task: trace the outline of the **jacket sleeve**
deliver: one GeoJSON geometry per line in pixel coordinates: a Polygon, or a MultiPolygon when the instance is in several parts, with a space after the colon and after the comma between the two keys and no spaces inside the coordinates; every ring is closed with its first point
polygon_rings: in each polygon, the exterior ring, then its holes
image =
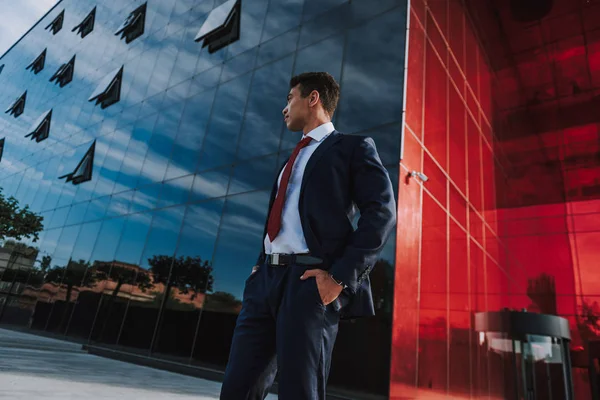
{"type": "Polygon", "coordinates": [[[351,193],[352,199],[360,211],[360,216],[357,229],[352,233],[342,256],[334,261],[329,271],[335,279],[346,285],[351,294],[356,292],[362,280],[369,274],[393,229],[396,223],[396,203],[392,185],[387,171],[383,165],[377,152],[374,141],[368,137],[364,137],[354,149],[351,162],[351,172],[352,180],[351,193]]]}

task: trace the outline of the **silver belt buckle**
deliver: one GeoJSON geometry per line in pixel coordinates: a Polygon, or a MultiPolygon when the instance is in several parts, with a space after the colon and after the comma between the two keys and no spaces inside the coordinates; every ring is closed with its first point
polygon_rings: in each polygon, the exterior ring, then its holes
{"type": "Polygon", "coordinates": [[[271,259],[272,259],[271,264],[275,265],[279,265],[279,254],[272,254],[271,259]]]}

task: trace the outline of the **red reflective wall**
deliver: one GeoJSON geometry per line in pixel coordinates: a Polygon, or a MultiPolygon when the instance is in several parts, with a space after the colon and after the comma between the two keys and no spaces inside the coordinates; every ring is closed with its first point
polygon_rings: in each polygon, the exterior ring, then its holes
{"type": "Polygon", "coordinates": [[[577,400],[590,398],[586,364],[587,341],[597,339],[600,333],[600,141],[598,109],[600,98],[600,2],[595,0],[578,1],[556,0],[551,15],[534,23],[525,24],[512,22],[505,1],[411,0],[407,69],[404,143],[400,182],[390,398],[505,398],[504,361],[483,351],[473,327],[473,313],[511,308],[560,315],[571,323],[575,390],[577,400]],[[408,176],[410,171],[422,171],[429,179],[425,182],[408,176]]]}

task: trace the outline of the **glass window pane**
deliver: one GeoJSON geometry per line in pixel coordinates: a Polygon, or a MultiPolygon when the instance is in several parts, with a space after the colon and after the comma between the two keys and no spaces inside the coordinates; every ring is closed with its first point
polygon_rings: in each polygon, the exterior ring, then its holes
{"type": "Polygon", "coordinates": [[[193,355],[194,363],[225,366],[229,350],[229,341],[235,325],[235,320],[241,307],[241,298],[245,281],[261,249],[262,243],[262,237],[269,199],[269,192],[262,191],[229,197],[226,203],[222,218],[221,226],[213,260],[213,279],[212,290],[207,292],[202,315],[199,326],[193,355]],[[216,336],[229,338],[226,340],[213,341],[209,339],[216,336]]]}
{"type": "Polygon", "coordinates": [[[184,177],[171,180],[163,183],[159,201],[158,208],[168,207],[169,206],[186,203],[190,192],[194,177],[192,174],[184,177]]]}
{"type": "Polygon", "coordinates": [[[119,344],[141,349],[149,349],[153,340],[159,312],[165,299],[165,287],[174,259],[174,254],[184,213],[185,205],[161,210],[153,213],[152,224],[146,243],[145,249],[137,266],[136,276],[133,283],[125,320],[119,338],[119,344]]]}
{"type": "Polygon", "coordinates": [[[132,189],[136,186],[139,176],[146,154],[148,147],[148,143],[152,134],[158,115],[157,114],[143,118],[137,121],[131,134],[131,138],[129,142],[127,152],[124,158],[117,181],[117,185],[120,190],[132,189]]]}
{"type": "Polygon", "coordinates": [[[305,3],[303,11],[303,21],[307,21],[324,12],[336,6],[346,2],[346,0],[305,0],[305,3]]]}
{"type": "Polygon", "coordinates": [[[92,268],[97,277],[98,283],[94,288],[99,306],[93,322],[90,339],[94,341],[110,344],[116,344],[126,310],[127,301],[136,272],[136,264],[142,251],[149,225],[150,217],[144,214],[137,214],[126,217],[122,217],[105,221],[102,228],[91,258],[92,268]],[[114,237],[107,237],[110,233],[114,237]]]}
{"type": "Polygon", "coordinates": [[[111,201],[107,211],[106,217],[112,217],[120,215],[126,215],[129,211],[131,201],[136,191],[131,190],[117,194],[116,194],[111,197],[111,201]]]}
{"type": "Polygon", "coordinates": [[[296,44],[298,41],[299,29],[294,29],[261,44],[258,56],[257,66],[261,66],[265,64],[276,60],[296,50],[296,44]]]}
{"type": "Polygon", "coordinates": [[[87,292],[96,285],[95,277],[91,270],[89,260],[101,225],[100,221],[95,223],[82,225],[80,229],[62,279],[61,292],[66,292],[56,299],[46,329],[65,334],[72,326],[72,332],[86,338],[91,328],[92,316],[96,313],[97,301],[87,302],[93,297],[87,296],[87,292]],[[83,305],[75,315],[75,307],[77,303],[83,305]]]}
{"type": "Polygon", "coordinates": [[[228,193],[229,195],[256,190],[272,188],[276,173],[276,169],[277,155],[273,155],[252,160],[240,163],[236,165],[228,193]]]}
{"type": "Polygon", "coordinates": [[[212,198],[224,196],[227,192],[230,177],[232,169],[231,167],[200,173],[195,175],[189,202],[195,202],[212,198]]]}
{"type": "Polygon", "coordinates": [[[142,169],[140,177],[140,184],[145,184],[162,181],[166,170],[173,146],[173,140],[176,134],[180,117],[183,110],[182,106],[177,105],[160,114],[157,121],[151,138],[148,145],[148,151],[142,169]]]}
{"type": "Polygon", "coordinates": [[[143,186],[137,190],[135,194],[132,202],[130,208],[130,213],[135,213],[151,209],[155,207],[157,203],[160,191],[163,184],[159,183],[143,186]]]}
{"type": "Polygon", "coordinates": [[[166,172],[165,179],[169,179],[190,174],[195,171],[198,160],[199,153],[204,138],[214,99],[216,90],[208,90],[190,98],[186,103],[173,146],[169,164],[166,172]]]}
{"type": "Polygon", "coordinates": [[[286,99],[289,92],[289,83],[294,58],[290,56],[257,70],[255,73],[250,94],[248,101],[245,119],[238,151],[238,159],[247,159],[262,155],[276,153],[279,147],[279,139],[284,126],[282,111],[286,104],[286,99]]]}
{"type": "Polygon", "coordinates": [[[344,35],[339,35],[326,39],[298,51],[294,72],[294,76],[304,72],[325,71],[329,73],[339,82],[343,57],[342,57],[344,46],[344,35]]]}
{"type": "Polygon", "coordinates": [[[206,298],[206,293],[212,291],[212,268],[211,261],[225,199],[218,199],[187,207],[186,213],[180,236],[175,259],[171,273],[171,292],[166,302],[156,342],[153,350],[156,356],[175,356],[188,358],[191,354],[201,311],[206,298]]]}
{"type": "Polygon", "coordinates": [[[342,92],[336,122],[337,127],[340,131],[349,133],[364,130],[376,126],[401,120],[403,107],[402,100],[404,72],[402,68],[398,69],[398,65],[404,65],[406,32],[405,27],[405,10],[399,9],[384,14],[349,32],[344,63],[344,75],[341,82],[342,92]]]}
{"type": "Polygon", "coordinates": [[[247,74],[226,83],[220,86],[217,92],[213,107],[214,108],[200,156],[199,171],[205,170],[231,163],[234,161],[236,149],[250,82],[251,80],[251,74],[247,74]]]}
{"type": "Polygon", "coordinates": [[[259,44],[269,1],[267,0],[254,0],[250,1],[246,1],[242,6],[242,10],[240,23],[241,29],[239,40],[231,44],[219,52],[227,51],[228,57],[232,57],[242,53],[249,49],[253,48],[259,44]]]}
{"type": "Polygon", "coordinates": [[[268,12],[264,26],[262,36],[262,42],[266,41],[294,27],[299,26],[304,0],[280,0],[276,2],[270,2],[268,12]]]}
{"type": "Polygon", "coordinates": [[[85,215],[87,211],[88,205],[89,207],[89,202],[83,202],[85,203],[80,203],[72,206],[66,219],[66,225],[72,225],[79,224],[82,222],[85,215]]]}

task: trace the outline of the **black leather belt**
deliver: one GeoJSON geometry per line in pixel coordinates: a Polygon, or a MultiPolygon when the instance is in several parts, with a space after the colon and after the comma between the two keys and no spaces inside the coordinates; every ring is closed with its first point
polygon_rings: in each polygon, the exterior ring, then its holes
{"type": "Polygon", "coordinates": [[[320,258],[312,256],[308,254],[266,254],[266,264],[270,266],[279,267],[287,266],[291,264],[306,266],[312,266],[319,265],[323,264],[323,260],[320,258]]]}

